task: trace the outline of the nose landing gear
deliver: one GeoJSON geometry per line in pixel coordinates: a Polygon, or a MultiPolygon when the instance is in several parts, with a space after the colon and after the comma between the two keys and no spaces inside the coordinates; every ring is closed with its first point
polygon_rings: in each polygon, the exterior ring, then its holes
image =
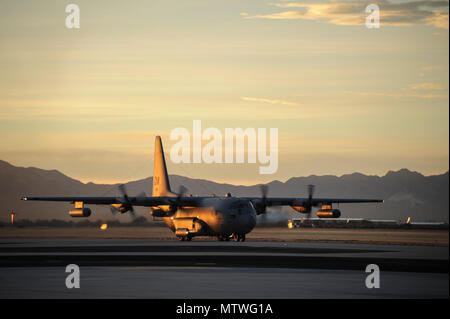
{"type": "Polygon", "coordinates": [[[178,239],[181,241],[191,241],[192,239],[192,237],[188,235],[186,236],[178,236],[178,239]]]}

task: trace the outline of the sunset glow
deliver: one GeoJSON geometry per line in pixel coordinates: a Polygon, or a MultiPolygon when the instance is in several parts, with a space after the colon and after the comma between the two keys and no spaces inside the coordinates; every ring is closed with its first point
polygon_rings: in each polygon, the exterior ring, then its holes
{"type": "Polygon", "coordinates": [[[427,175],[447,172],[449,163],[448,80],[449,74],[448,5],[429,9],[394,5],[411,1],[384,0],[387,19],[380,29],[366,29],[362,20],[365,1],[311,1],[307,3],[276,1],[271,4],[264,1],[134,1],[132,6],[128,2],[92,1],[78,0],[81,13],[81,29],[67,29],[64,24],[66,3],[55,1],[2,1],[0,18],[0,158],[15,165],[54,169],[83,182],[121,182],[152,176],[154,136],[161,134],[167,153],[174,142],[169,139],[171,130],[182,126],[192,131],[192,120],[201,120],[204,127],[227,128],[279,128],[279,163],[277,173],[270,175],[258,175],[257,164],[175,164],[168,161],[169,173],[232,183],[252,184],[314,174],[340,175],[357,171],[367,174],[384,175],[387,171],[407,168],[427,175]],[[346,11],[344,16],[336,16],[337,9],[346,11]]]}

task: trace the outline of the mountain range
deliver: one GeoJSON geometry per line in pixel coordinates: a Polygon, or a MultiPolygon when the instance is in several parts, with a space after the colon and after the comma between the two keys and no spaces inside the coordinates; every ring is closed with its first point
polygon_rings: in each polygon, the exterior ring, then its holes
{"type": "MultiPolygon", "coordinates": [[[[409,217],[416,221],[449,221],[449,173],[431,176],[427,176],[405,169],[390,171],[384,176],[372,176],[356,173],[339,176],[327,175],[321,176],[293,177],[284,182],[274,181],[268,183],[269,191],[268,196],[285,197],[306,197],[307,185],[311,184],[315,185],[315,197],[370,198],[385,199],[384,204],[341,204],[340,208],[343,218],[360,218],[405,220],[409,217]]],[[[14,209],[17,213],[16,220],[25,219],[33,220],[42,219],[54,219],[69,220],[68,211],[73,208],[72,204],[49,202],[27,202],[19,200],[21,196],[119,196],[118,184],[106,184],[84,183],[69,177],[56,170],[47,170],[31,167],[17,167],[0,160],[0,221],[8,221],[10,212],[14,209]]],[[[176,175],[169,175],[172,190],[176,192],[181,184],[188,189],[188,193],[201,196],[216,195],[221,196],[229,192],[234,196],[260,196],[260,185],[245,186],[219,183],[202,179],[194,179],[176,175]]],[[[152,183],[152,177],[125,183],[130,196],[144,192],[151,197],[152,183]]],[[[129,221],[131,216],[122,216],[112,215],[108,207],[92,206],[92,214],[90,219],[112,220],[118,218],[124,221],[129,221]]],[[[281,209],[271,208],[265,219],[277,220],[304,216],[287,207],[281,209]]],[[[148,216],[148,208],[138,208],[137,215],[148,216]]]]}

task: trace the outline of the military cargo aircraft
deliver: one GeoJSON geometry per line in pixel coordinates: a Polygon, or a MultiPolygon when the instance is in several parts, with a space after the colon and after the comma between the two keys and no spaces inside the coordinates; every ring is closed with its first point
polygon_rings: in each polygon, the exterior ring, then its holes
{"type": "Polygon", "coordinates": [[[234,197],[229,193],[223,197],[211,196],[205,197],[185,196],[186,189],[182,186],[177,194],[172,192],[170,186],[161,138],[157,136],[155,140],[153,185],[152,196],[128,196],[124,185],[119,186],[122,196],[108,197],[32,197],[24,196],[21,200],[72,202],[76,208],[68,213],[73,217],[87,217],[91,216],[91,210],[84,205],[110,205],[113,210],[123,214],[128,212],[134,215],[134,206],[140,206],[149,207],[151,216],[161,218],[180,240],[190,241],[195,236],[207,236],[216,237],[221,241],[227,241],[231,239],[238,241],[245,241],[246,235],[253,230],[256,224],[256,215],[265,214],[267,207],[278,206],[289,206],[298,212],[309,216],[313,207],[320,207],[316,214],[320,218],[340,218],[341,212],[337,209],[333,209],[332,205],[336,203],[359,203],[384,202],[378,199],[352,199],[330,198],[313,198],[314,186],[309,184],[308,190],[309,194],[307,198],[283,197],[267,197],[267,186],[261,185],[261,197],[234,197]]]}

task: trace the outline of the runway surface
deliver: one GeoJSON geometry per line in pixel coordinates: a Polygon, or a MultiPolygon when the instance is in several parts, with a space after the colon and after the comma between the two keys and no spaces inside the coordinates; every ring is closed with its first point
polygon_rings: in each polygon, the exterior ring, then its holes
{"type": "Polygon", "coordinates": [[[242,243],[205,241],[191,242],[174,242],[120,239],[0,239],[0,298],[229,298],[448,298],[448,247],[308,243],[258,242],[246,242],[242,243]],[[377,264],[381,271],[381,287],[377,289],[367,289],[365,284],[366,276],[365,269],[368,264],[377,264]],[[69,264],[77,264],[80,268],[81,289],[67,289],[65,285],[66,274],[65,267],[69,264]]]}

